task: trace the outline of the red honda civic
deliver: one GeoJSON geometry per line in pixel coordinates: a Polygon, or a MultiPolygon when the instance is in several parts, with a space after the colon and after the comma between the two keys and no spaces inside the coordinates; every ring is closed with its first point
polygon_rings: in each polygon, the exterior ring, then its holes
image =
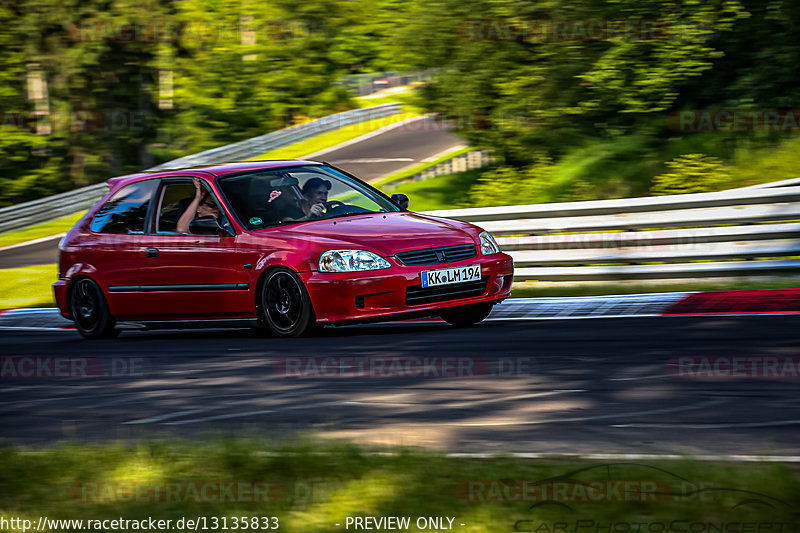
{"type": "Polygon", "coordinates": [[[409,212],[403,195],[390,198],[358,178],[327,164],[309,161],[267,161],[228,164],[172,171],[146,172],[110,179],[110,192],[82,218],[60,243],[59,279],[54,285],[55,296],[62,315],[73,320],[84,338],[115,337],[119,321],[155,323],[166,321],[237,320],[268,329],[278,336],[300,336],[317,325],[437,316],[454,325],[470,325],[485,319],[493,306],[509,296],[513,273],[512,257],[501,252],[492,236],[473,224],[409,212]]]}

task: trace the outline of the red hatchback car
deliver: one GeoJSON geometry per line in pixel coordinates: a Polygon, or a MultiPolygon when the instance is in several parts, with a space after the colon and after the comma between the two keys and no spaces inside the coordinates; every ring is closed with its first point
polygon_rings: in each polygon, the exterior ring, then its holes
{"type": "Polygon", "coordinates": [[[117,321],[145,322],[245,319],[280,336],[300,336],[316,325],[408,318],[414,316],[438,316],[455,325],[470,325],[485,319],[493,306],[509,296],[513,273],[512,258],[501,252],[491,235],[473,224],[408,212],[398,198],[392,199],[348,173],[326,164],[306,160],[236,163],[173,171],[147,172],[109,179],[110,191],[60,242],[60,278],[53,286],[62,315],[73,320],[84,338],[112,337],[118,333],[117,321]]]}

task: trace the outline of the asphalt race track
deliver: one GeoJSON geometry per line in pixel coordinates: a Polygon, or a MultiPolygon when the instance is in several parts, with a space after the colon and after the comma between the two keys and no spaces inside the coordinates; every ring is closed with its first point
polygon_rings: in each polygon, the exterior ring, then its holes
{"type": "Polygon", "coordinates": [[[581,320],[492,320],[470,329],[455,329],[437,321],[326,328],[313,338],[275,340],[247,330],[124,331],[116,341],[84,341],[73,331],[1,331],[0,421],[7,442],[36,444],[66,439],[127,439],[172,435],[254,434],[276,440],[306,434],[345,438],[364,443],[422,446],[458,452],[624,453],[669,453],[797,455],[800,420],[799,376],[733,378],[719,375],[696,378],[677,375],[676,358],[725,359],[763,357],[797,359],[799,315],[757,315],[747,316],[604,318],[581,320]],[[50,377],[73,373],[88,377],[50,377]]]}
{"type": "Polygon", "coordinates": [[[0,268],[13,268],[36,265],[55,264],[58,260],[58,250],[57,246],[62,236],[58,236],[51,239],[45,240],[29,245],[0,250],[0,268]]]}
{"type": "Polygon", "coordinates": [[[443,128],[442,120],[433,117],[422,117],[403,123],[378,135],[366,138],[356,143],[310,155],[311,159],[327,162],[344,169],[360,178],[368,181],[395,172],[446,151],[456,146],[464,145],[464,141],[443,128]]]}

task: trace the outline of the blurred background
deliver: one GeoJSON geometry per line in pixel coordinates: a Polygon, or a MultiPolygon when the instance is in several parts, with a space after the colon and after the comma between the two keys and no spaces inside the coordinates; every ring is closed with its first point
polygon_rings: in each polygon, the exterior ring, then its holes
{"type": "Polygon", "coordinates": [[[795,111],[800,95],[797,66],[800,61],[800,5],[792,1],[735,0],[715,1],[611,0],[516,1],[512,0],[316,0],[312,2],[195,0],[130,2],[122,0],[8,0],[0,4],[0,166],[0,206],[7,206],[103,181],[114,176],[342,111],[390,101],[402,101],[408,110],[437,113],[464,142],[491,155],[492,164],[436,187],[454,190],[439,207],[517,204],[717,190],[796,177],[800,154],[795,111]],[[364,95],[402,84],[409,90],[366,100],[364,95]]]}

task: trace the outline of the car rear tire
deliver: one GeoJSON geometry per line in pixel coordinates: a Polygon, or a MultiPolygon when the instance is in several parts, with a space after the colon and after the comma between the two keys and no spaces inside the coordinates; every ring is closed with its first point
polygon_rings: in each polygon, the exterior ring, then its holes
{"type": "Polygon", "coordinates": [[[288,268],[280,267],[268,272],[261,289],[260,306],[262,317],[262,322],[271,330],[274,335],[281,337],[299,337],[307,333],[315,323],[315,319],[309,295],[302,281],[288,268]]]}
{"type": "Polygon", "coordinates": [[[70,300],[70,311],[77,330],[85,339],[106,339],[115,337],[119,334],[119,330],[115,329],[115,321],[109,310],[106,300],[99,286],[91,278],[81,278],[73,282],[70,300]]]}
{"type": "Polygon", "coordinates": [[[471,326],[478,323],[487,318],[491,311],[493,304],[489,303],[481,303],[467,306],[457,307],[446,310],[440,314],[441,318],[452,325],[458,327],[464,327],[471,326]]]}

